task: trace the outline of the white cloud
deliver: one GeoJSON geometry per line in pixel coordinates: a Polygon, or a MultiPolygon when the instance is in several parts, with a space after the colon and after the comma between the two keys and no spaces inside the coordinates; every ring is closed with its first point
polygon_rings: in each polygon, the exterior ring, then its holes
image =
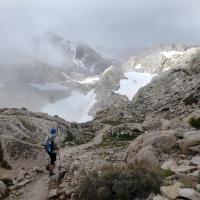
{"type": "Polygon", "coordinates": [[[126,49],[135,48],[139,48],[162,42],[177,42],[196,43],[200,41],[199,6],[199,0],[161,0],[100,0],[13,0],[0,0],[0,11],[1,15],[0,22],[1,30],[0,37],[0,41],[18,47],[23,41],[27,36],[27,38],[36,33],[42,33],[48,29],[54,31],[70,40],[79,41],[84,41],[101,48],[106,51],[116,53],[126,49]]]}

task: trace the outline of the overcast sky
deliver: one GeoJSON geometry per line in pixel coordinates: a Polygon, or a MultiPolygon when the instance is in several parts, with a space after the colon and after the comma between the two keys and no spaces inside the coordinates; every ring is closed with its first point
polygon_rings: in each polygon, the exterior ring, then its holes
{"type": "Polygon", "coordinates": [[[59,34],[65,38],[74,42],[81,41],[85,42],[107,53],[115,56],[123,53],[129,50],[141,49],[148,46],[160,43],[179,43],[200,44],[200,0],[0,0],[0,39],[1,47],[26,48],[28,39],[33,35],[38,33],[43,34],[47,29],[59,34]]]}

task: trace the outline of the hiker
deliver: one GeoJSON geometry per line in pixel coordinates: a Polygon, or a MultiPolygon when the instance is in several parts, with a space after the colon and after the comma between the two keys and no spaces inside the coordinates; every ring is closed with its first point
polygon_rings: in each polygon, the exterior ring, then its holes
{"type": "Polygon", "coordinates": [[[44,144],[45,145],[45,149],[48,154],[50,158],[49,175],[50,178],[52,176],[56,174],[52,172],[54,171],[53,170],[55,166],[56,156],[58,148],[55,142],[55,140],[57,133],[57,129],[53,127],[50,129],[50,133],[49,136],[46,136],[44,144]]]}

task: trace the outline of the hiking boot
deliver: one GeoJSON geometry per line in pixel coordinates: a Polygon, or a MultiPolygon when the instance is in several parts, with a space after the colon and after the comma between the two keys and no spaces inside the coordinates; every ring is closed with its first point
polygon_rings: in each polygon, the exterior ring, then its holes
{"type": "Polygon", "coordinates": [[[53,176],[54,175],[56,174],[51,172],[49,173],[49,177],[53,176]]]}

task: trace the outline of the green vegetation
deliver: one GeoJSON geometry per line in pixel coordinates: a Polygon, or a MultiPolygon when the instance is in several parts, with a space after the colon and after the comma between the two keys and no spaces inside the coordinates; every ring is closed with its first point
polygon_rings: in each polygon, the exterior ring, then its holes
{"type": "Polygon", "coordinates": [[[5,159],[4,161],[4,154],[3,156],[4,153],[2,148],[2,144],[0,142],[0,166],[5,169],[11,169],[11,167],[5,159]]]}
{"type": "Polygon", "coordinates": [[[1,167],[5,169],[12,169],[11,166],[7,161],[3,160],[1,163],[1,167]]]}
{"type": "Polygon", "coordinates": [[[200,171],[198,174],[197,181],[200,185],[200,171]]]}
{"type": "Polygon", "coordinates": [[[189,123],[190,125],[197,129],[200,129],[200,117],[192,117],[191,119],[190,117],[189,123]]]}
{"type": "Polygon", "coordinates": [[[64,139],[61,144],[61,147],[65,147],[66,145],[70,146],[83,144],[84,143],[88,142],[90,141],[86,138],[81,137],[79,138],[74,135],[69,131],[66,131],[64,139]]]}
{"type": "Polygon", "coordinates": [[[127,145],[137,137],[138,137],[139,133],[137,132],[131,134],[130,133],[116,134],[117,133],[108,136],[104,136],[103,141],[101,144],[101,146],[105,147],[108,146],[125,146],[127,145]]]}
{"type": "Polygon", "coordinates": [[[0,162],[4,161],[3,160],[3,151],[1,141],[0,143],[0,162]]]}
{"type": "Polygon", "coordinates": [[[124,123],[120,121],[122,120],[105,120],[101,122],[104,124],[108,124],[109,125],[116,126],[124,123]]]}
{"type": "Polygon", "coordinates": [[[97,173],[94,173],[84,176],[78,189],[77,190],[78,195],[80,200],[119,200],[117,199],[124,200],[130,200],[138,198],[147,198],[150,192],[159,193],[160,187],[164,179],[158,167],[150,165],[148,162],[141,161],[131,165],[117,166],[119,167],[113,166],[108,166],[103,168],[101,175],[97,175],[97,173]]]}
{"type": "Polygon", "coordinates": [[[64,139],[61,144],[61,147],[65,147],[66,144],[71,145],[75,144],[75,142],[74,142],[76,138],[74,136],[71,132],[67,131],[66,135],[64,139]]]}
{"type": "Polygon", "coordinates": [[[166,178],[173,175],[174,173],[169,169],[161,169],[161,171],[160,171],[162,176],[165,178],[166,178]]]}

